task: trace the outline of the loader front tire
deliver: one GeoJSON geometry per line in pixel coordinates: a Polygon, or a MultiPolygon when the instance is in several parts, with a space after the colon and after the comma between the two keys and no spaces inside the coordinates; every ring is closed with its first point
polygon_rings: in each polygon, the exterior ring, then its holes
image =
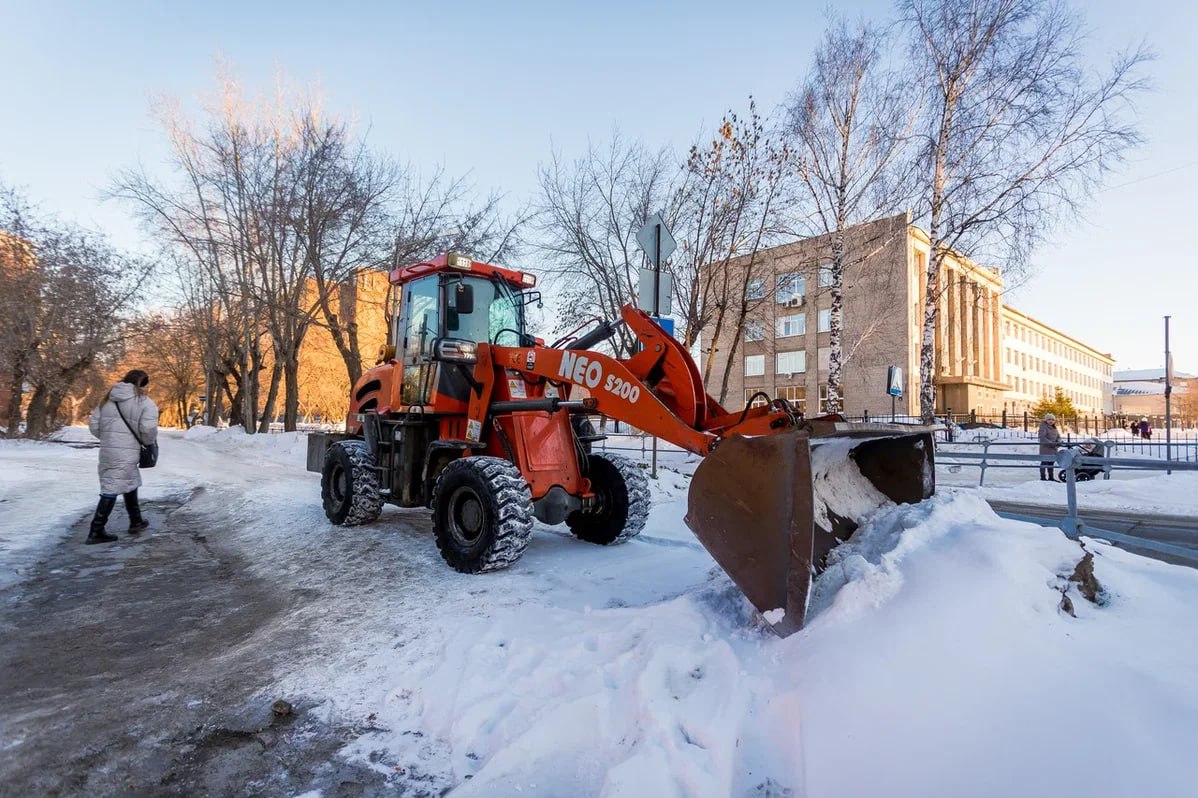
{"type": "Polygon", "coordinates": [[[451,567],[462,573],[476,573],[509,567],[523,554],[531,536],[534,518],[530,489],[520,470],[507,460],[495,457],[475,456],[454,460],[442,469],[434,486],[432,502],[434,535],[442,556],[451,567]]]}
{"type": "Polygon", "coordinates": [[[567,517],[566,522],[572,533],[581,540],[601,545],[612,545],[626,542],[641,532],[647,520],[650,504],[650,491],[644,471],[631,461],[618,455],[593,453],[588,456],[588,475],[597,499],[594,507],[573,512],[567,517]]]}
{"type": "Polygon", "coordinates": [[[381,512],[383,501],[379,491],[378,473],[375,462],[366,443],[360,440],[344,440],[333,445],[327,450],[322,470],[321,487],[322,502],[326,516],[332,523],[343,526],[354,526],[369,523],[377,519],[381,512]]]}

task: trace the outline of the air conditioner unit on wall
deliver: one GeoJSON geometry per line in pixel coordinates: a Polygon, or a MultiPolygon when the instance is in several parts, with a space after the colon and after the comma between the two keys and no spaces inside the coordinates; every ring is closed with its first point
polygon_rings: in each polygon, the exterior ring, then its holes
{"type": "Polygon", "coordinates": [[[785,303],[786,306],[793,308],[803,307],[804,303],[804,297],[800,295],[790,297],[785,303]]]}

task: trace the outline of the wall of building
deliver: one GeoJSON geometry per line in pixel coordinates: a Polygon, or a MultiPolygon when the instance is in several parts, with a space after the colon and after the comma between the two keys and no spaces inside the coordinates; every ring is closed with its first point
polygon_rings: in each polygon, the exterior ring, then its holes
{"type": "Polygon", "coordinates": [[[1080,413],[1113,413],[1112,390],[1113,358],[1009,306],[1003,306],[1004,356],[1008,387],[1005,409],[1014,412],[1029,410],[1044,397],[1052,397],[1059,386],[1080,413]]]}
{"type": "MultiPolygon", "coordinates": [[[[937,412],[994,414],[1026,410],[1060,385],[1082,413],[1110,412],[1112,357],[1004,304],[1002,275],[953,252],[942,258],[940,305],[935,330],[937,412]]],[[[830,290],[820,279],[821,267],[829,261],[831,236],[817,236],[732,261],[726,274],[734,286],[744,285],[747,276],[753,289],[744,335],[734,343],[735,319],[709,323],[701,339],[710,372],[707,389],[717,398],[727,369],[726,407],[741,406],[757,391],[797,402],[809,415],[823,410],[816,398],[826,395],[829,336],[821,322],[830,307],[830,290]],[[792,274],[802,277],[801,291],[793,291],[792,274]]],[[[844,290],[844,412],[880,416],[891,412],[885,384],[889,365],[904,367],[906,392],[897,407],[898,413],[918,414],[919,359],[928,260],[931,256],[927,235],[902,214],[849,228],[845,239],[848,253],[844,290]]]]}
{"type": "MultiPolygon", "coordinates": [[[[751,298],[744,331],[734,342],[736,319],[712,320],[704,330],[701,347],[710,365],[709,392],[719,399],[724,375],[728,370],[728,387],[722,402],[728,408],[742,407],[756,391],[791,400],[809,414],[820,413],[819,399],[825,398],[829,362],[831,297],[825,265],[829,262],[830,240],[827,236],[807,239],[760,252],[753,258],[739,258],[728,264],[728,279],[738,288],[748,275],[751,298]]],[[[912,309],[906,299],[909,289],[909,254],[906,243],[908,219],[905,214],[855,227],[847,245],[843,314],[844,344],[843,391],[848,414],[891,412],[886,392],[887,367],[893,365],[904,366],[909,388],[897,411],[907,413],[916,402],[917,372],[909,344],[912,309]]]]}

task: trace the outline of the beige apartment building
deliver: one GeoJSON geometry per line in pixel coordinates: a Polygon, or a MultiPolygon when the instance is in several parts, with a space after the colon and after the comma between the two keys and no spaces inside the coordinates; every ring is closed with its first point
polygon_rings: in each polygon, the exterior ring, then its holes
{"type": "MultiPolygon", "coordinates": [[[[1021,413],[1060,386],[1081,414],[1110,411],[1112,357],[1003,303],[1004,283],[999,272],[954,254],[945,259],[938,319],[935,329],[937,412],[992,414],[1021,413]]],[[[749,313],[742,331],[731,321],[708,323],[701,340],[705,358],[712,358],[712,393],[717,393],[725,371],[729,370],[725,404],[736,407],[758,392],[789,399],[810,415],[825,410],[829,353],[830,306],[829,236],[818,236],[771,248],[730,262],[728,268],[737,285],[748,285],[749,313]]],[[[847,237],[843,303],[843,375],[844,413],[884,416],[892,411],[886,380],[890,365],[904,369],[904,392],[895,409],[901,414],[918,414],[919,353],[929,249],[927,234],[911,223],[907,213],[852,227],[847,237]]]]}

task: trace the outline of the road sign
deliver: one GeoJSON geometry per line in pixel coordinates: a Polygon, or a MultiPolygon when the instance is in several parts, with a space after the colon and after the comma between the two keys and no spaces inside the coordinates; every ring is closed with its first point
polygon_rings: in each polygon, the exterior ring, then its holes
{"type": "Polygon", "coordinates": [[[674,319],[667,317],[654,317],[653,320],[667,332],[672,338],[674,335],[674,331],[675,327],[674,323],[674,319]]]}
{"type": "Polygon", "coordinates": [[[893,366],[888,368],[887,387],[887,395],[894,397],[901,397],[903,394],[903,372],[901,367],[893,366]]]}
{"type": "Polygon", "coordinates": [[[653,306],[653,287],[655,276],[659,279],[659,314],[672,314],[672,276],[668,274],[657,274],[653,269],[641,269],[639,276],[638,307],[652,314],[656,311],[653,306]]]}
{"type": "Polygon", "coordinates": [[[658,268],[667,261],[670,256],[677,248],[676,242],[664,221],[660,213],[654,213],[646,222],[636,236],[638,244],[649,258],[651,264],[658,268]]]}

